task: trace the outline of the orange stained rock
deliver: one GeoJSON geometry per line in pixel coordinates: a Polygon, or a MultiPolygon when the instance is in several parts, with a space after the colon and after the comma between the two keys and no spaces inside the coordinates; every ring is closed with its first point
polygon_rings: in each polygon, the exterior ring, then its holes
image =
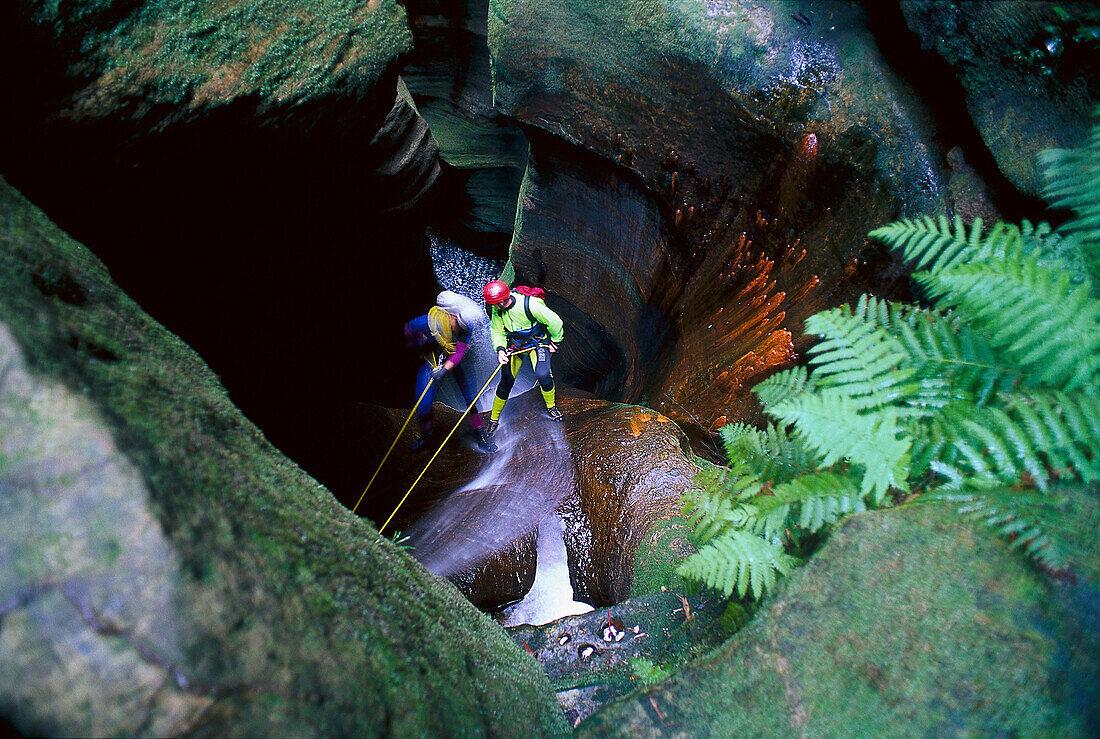
{"type": "Polygon", "coordinates": [[[807,161],[812,159],[816,156],[818,148],[818,141],[815,134],[811,133],[805,135],[801,141],[798,153],[799,160],[807,161]]]}

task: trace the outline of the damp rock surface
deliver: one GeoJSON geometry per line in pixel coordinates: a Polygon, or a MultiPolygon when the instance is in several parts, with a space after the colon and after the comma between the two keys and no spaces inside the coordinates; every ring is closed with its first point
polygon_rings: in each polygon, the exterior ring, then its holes
{"type": "Polygon", "coordinates": [[[974,2],[909,1],[899,4],[909,26],[919,37],[923,48],[933,49],[950,67],[962,86],[968,113],[1004,175],[1023,193],[1038,197],[1043,185],[1037,155],[1048,148],[1077,148],[1084,144],[1093,107],[1100,101],[1100,80],[1095,72],[1100,64],[1100,47],[1082,31],[1098,22],[1092,3],[974,2]]]}
{"type": "Polygon", "coordinates": [[[608,608],[600,608],[591,613],[571,616],[540,626],[523,625],[508,627],[508,633],[539,662],[549,677],[567,718],[575,726],[605,705],[641,687],[658,671],[667,671],[718,645],[729,636],[721,620],[726,605],[725,599],[711,594],[687,596],[680,592],[667,590],[630,599],[608,608]]]}
{"type": "Polygon", "coordinates": [[[488,37],[497,107],[526,124],[532,152],[520,195],[510,261],[517,282],[543,285],[572,332],[562,348],[561,374],[572,384],[610,399],[645,404],[676,420],[706,430],[759,412],[747,389],[767,373],[794,361],[803,345],[802,320],[815,311],[872,289],[881,295],[900,288],[889,264],[865,238],[868,231],[901,215],[942,211],[947,197],[944,156],[936,150],[926,112],[884,62],[858,5],[819,3],[798,18],[794,5],[753,2],[700,3],[641,0],[612,4],[491,0],[488,37]]]}
{"type": "Polygon", "coordinates": [[[9,565],[0,574],[0,716],[27,735],[280,735],[565,734],[566,728],[544,674],[491,620],[385,540],[282,454],[232,404],[217,378],[193,351],[151,319],[113,285],[101,262],[72,240],[5,182],[0,181],[0,483],[6,524],[0,534],[0,553],[9,565]]]}

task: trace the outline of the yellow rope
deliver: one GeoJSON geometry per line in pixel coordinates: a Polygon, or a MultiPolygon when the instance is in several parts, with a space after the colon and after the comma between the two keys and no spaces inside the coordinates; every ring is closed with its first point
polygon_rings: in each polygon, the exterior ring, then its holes
{"type": "Polygon", "coordinates": [[[409,415],[401,428],[367,484],[363,492],[351,512],[355,513],[359,505],[377,476],[379,472],[417,410],[417,409],[434,381],[434,378],[429,378],[423,392],[414,405],[409,415]]]}
{"type": "MultiPolygon", "coordinates": [[[[436,457],[442,450],[446,443],[459,427],[466,416],[472,409],[492,381],[505,365],[498,363],[495,370],[460,417],[457,423],[440,445],[418,477],[414,481],[394,510],[379,529],[380,535],[416,486],[436,457]]],[[[531,348],[508,353],[511,355],[527,353],[535,349],[531,348]]]]}
{"type": "Polygon", "coordinates": [[[415,480],[394,510],[379,529],[380,535],[423,476],[434,460],[442,450],[447,442],[458,429],[462,422],[492,381],[504,366],[498,363],[496,370],[495,370],[474,399],[462,414],[454,427],[440,445],[428,462],[425,467],[415,480]]]}

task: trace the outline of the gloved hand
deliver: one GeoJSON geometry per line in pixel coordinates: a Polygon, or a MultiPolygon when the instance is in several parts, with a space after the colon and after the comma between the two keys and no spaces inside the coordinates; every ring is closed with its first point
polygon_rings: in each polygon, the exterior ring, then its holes
{"type": "Polygon", "coordinates": [[[441,363],[433,368],[430,373],[432,380],[437,381],[445,375],[447,371],[447,369],[445,365],[441,363]]]}

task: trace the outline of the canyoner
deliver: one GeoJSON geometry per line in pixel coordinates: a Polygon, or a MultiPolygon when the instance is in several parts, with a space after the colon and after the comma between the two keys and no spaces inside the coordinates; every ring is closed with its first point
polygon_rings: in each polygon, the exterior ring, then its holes
{"type": "MultiPolygon", "coordinates": [[[[420,399],[416,408],[421,435],[412,445],[412,451],[419,451],[431,440],[434,429],[432,407],[436,386],[448,372],[452,374],[467,404],[473,405],[477,400],[472,373],[461,363],[475,334],[474,328],[485,320],[476,302],[446,289],[438,295],[436,304],[425,314],[410,320],[404,327],[407,348],[421,351],[425,361],[418,371],[416,382],[416,394],[420,399]]],[[[478,446],[487,453],[494,453],[496,449],[484,427],[483,416],[475,412],[469,414],[470,423],[477,435],[478,446]]]]}
{"type": "Polygon", "coordinates": [[[490,335],[502,369],[488,424],[488,436],[492,436],[498,425],[499,419],[522,365],[522,354],[529,356],[550,419],[561,422],[563,415],[556,405],[556,387],[551,368],[551,354],[555,353],[564,336],[564,327],[561,318],[545,304],[545,292],[542,288],[521,286],[510,289],[502,280],[494,280],[484,285],[483,292],[487,311],[490,317],[490,335]]]}

